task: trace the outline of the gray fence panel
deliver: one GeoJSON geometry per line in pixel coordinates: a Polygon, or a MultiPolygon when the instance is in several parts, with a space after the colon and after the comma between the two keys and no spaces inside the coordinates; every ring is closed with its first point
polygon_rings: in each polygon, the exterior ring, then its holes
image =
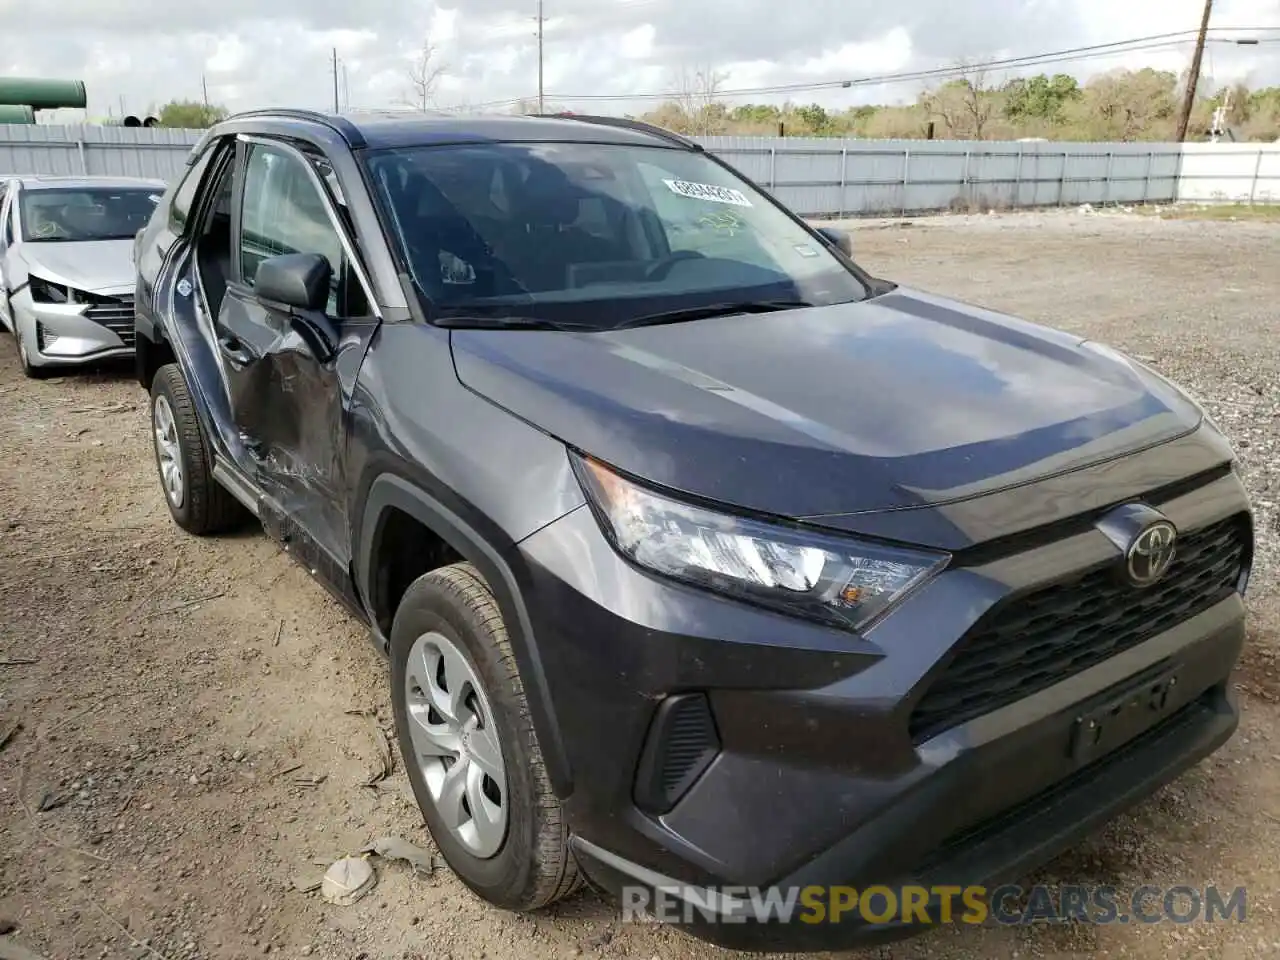
{"type": "Polygon", "coordinates": [[[775,193],[782,201],[804,215],[894,215],[953,209],[994,209],[1071,204],[1166,202],[1176,199],[1181,167],[1181,149],[1173,144],[956,141],[888,141],[712,137],[700,139],[705,146],[775,193]]]}
{"type": "MultiPolygon", "coordinates": [[[[823,138],[706,137],[700,142],[803,216],[902,215],[952,209],[978,210],[1077,204],[1127,204],[1178,200],[1280,202],[1280,144],[1216,144],[859,140],[823,138]]],[[[170,180],[180,172],[201,131],[90,126],[0,125],[0,174],[140,176],[170,180]]]]}
{"type": "Polygon", "coordinates": [[[1179,199],[1209,202],[1280,202],[1280,144],[1223,144],[1188,144],[1183,147],[1178,188],[1179,199]]]}
{"type": "Polygon", "coordinates": [[[33,174],[53,176],[94,175],[141,177],[170,180],[184,168],[186,157],[202,132],[160,128],[133,128],[80,125],[0,125],[0,175],[33,174]]]}
{"type": "Polygon", "coordinates": [[[1280,144],[1273,149],[1262,153],[1256,161],[1255,178],[1250,199],[1253,202],[1280,203],[1280,144]]]}

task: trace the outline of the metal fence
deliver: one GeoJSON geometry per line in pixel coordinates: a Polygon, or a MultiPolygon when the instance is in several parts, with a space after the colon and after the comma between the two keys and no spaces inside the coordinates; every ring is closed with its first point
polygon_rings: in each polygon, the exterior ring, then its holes
{"type": "MultiPolygon", "coordinates": [[[[1177,200],[1280,202],[1280,144],[1203,144],[862,140],[708,137],[700,141],[805,216],[903,215],[950,209],[978,210],[1060,205],[1166,202],[1177,200]]],[[[0,125],[0,173],[63,175],[85,174],[171,178],[179,172],[200,131],[90,126],[0,125]]]]}
{"type": "Polygon", "coordinates": [[[178,129],[79,125],[0,125],[0,174],[36,174],[54,176],[93,175],[146,177],[169,180],[183,168],[185,158],[202,132],[178,129]]]}
{"type": "Polygon", "coordinates": [[[816,139],[712,138],[701,142],[798,211],[808,215],[894,215],[953,209],[997,209],[1039,206],[1120,203],[1168,202],[1177,198],[1181,153],[1174,144],[944,141],[876,141],[816,139]]]}
{"type": "Polygon", "coordinates": [[[1280,144],[1209,144],[1197,143],[1183,145],[1177,199],[1184,201],[1270,203],[1280,203],[1280,144]]]}

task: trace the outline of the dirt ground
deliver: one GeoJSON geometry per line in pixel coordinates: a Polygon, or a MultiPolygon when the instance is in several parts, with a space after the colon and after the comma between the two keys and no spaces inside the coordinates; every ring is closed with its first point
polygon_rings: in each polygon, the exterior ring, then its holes
{"type": "MultiPolygon", "coordinates": [[[[42,957],[238,958],[259,955],[380,960],[729,957],[672,930],[617,923],[615,906],[588,892],[538,917],[511,917],[480,904],[442,867],[418,877],[402,864],[377,861],[378,888],[354,906],[332,907],[294,884],[320,875],[323,864],[387,833],[429,844],[400,768],[373,787],[390,725],[384,667],[360,629],[291,560],[255,531],[207,541],[184,536],[168,519],[153,466],[144,396],[124,371],[102,371],[37,382],[23,380],[10,338],[0,339],[0,735],[22,723],[0,752],[0,929],[42,957]]],[[[1280,863],[1280,676],[1277,672],[1276,499],[1280,485],[1280,224],[1184,222],[1071,213],[943,219],[894,228],[857,227],[858,257],[881,275],[1088,334],[1144,356],[1197,391],[1235,440],[1258,508],[1259,560],[1251,593],[1251,643],[1240,677],[1243,729],[1223,751],[1035,876],[1037,882],[1247,886],[1249,920],[1243,924],[953,929],[856,956],[891,958],[1061,957],[1218,958],[1275,957],[1280,951],[1280,917],[1275,913],[1280,863]]]]}

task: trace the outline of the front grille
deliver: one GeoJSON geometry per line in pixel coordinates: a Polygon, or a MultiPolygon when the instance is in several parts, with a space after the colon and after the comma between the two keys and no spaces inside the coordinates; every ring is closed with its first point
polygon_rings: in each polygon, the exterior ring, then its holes
{"type": "Polygon", "coordinates": [[[81,293],[77,296],[91,304],[83,316],[110,330],[118,336],[126,346],[133,346],[135,341],[134,312],[134,297],[130,295],[118,297],[110,297],[92,294],[81,293]]]}
{"type": "Polygon", "coordinates": [[[918,702],[910,718],[910,733],[916,744],[946,729],[1033,694],[1164,631],[1214,605],[1235,590],[1248,555],[1249,531],[1247,516],[1241,515],[1179,535],[1175,559],[1162,579],[1153,586],[1139,589],[1118,578],[1114,564],[1056,583],[1002,603],[982,618],[957,645],[954,657],[918,702]]]}

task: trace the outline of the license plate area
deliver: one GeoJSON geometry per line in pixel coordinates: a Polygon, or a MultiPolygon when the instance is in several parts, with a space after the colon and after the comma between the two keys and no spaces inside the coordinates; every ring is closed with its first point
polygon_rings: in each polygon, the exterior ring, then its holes
{"type": "Polygon", "coordinates": [[[1175,666],[1163,669],[1126,686],[1122,692],[1112,694],[1079,715],[1073,724],[1068,747],[1069,756],[1077,763],[1084,764],[1107,753],[1139,735],[1157,723],[1169,713],[1177,698],[1179,668],[1175,666]]]}

